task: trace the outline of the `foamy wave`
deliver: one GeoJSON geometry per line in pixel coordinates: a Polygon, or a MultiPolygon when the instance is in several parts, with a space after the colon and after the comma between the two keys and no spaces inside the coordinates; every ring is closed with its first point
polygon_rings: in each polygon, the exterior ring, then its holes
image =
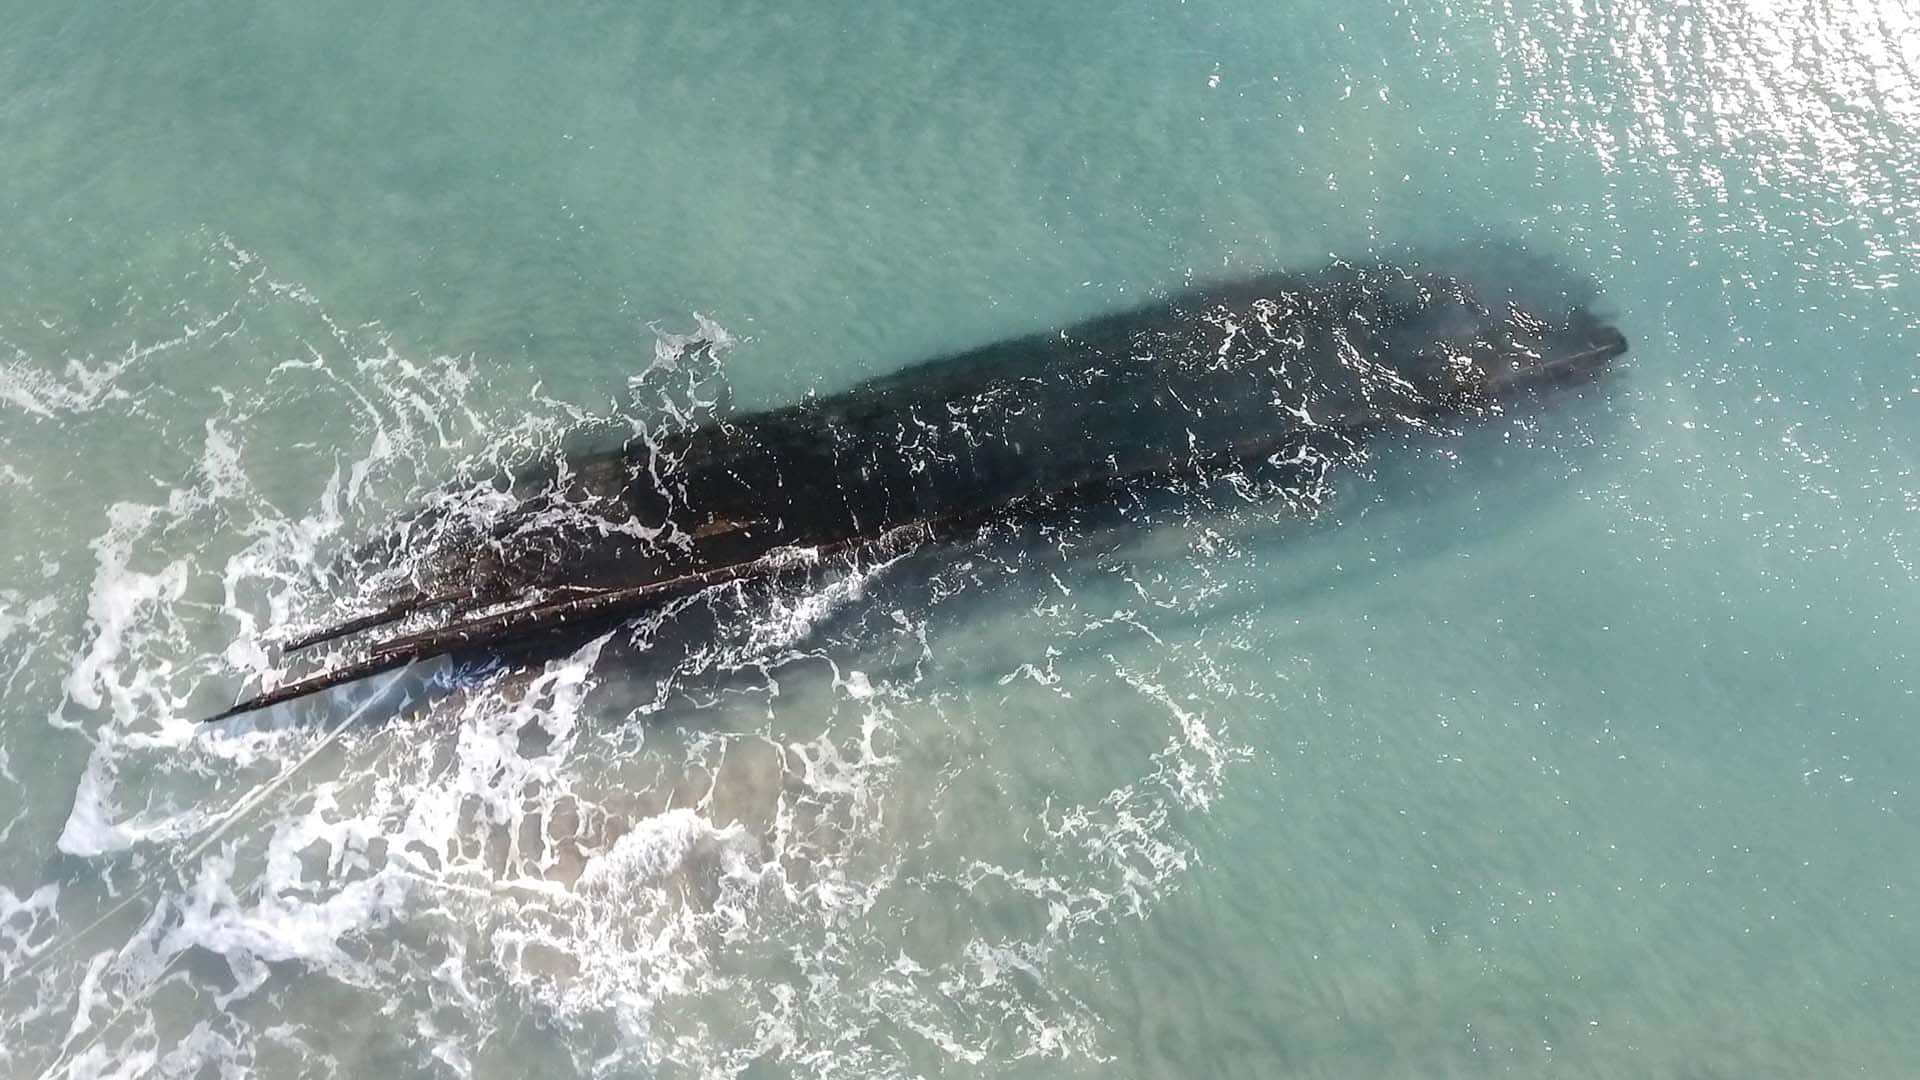
{"type": "MultiPolygon", "coordinates": [[[[69,655],[55,720],[92,744],[57,843],[100,876],[79,886],[0,896],[0,947],[13,979],[0,1046],[57,1046],[56,1057],[13,1049],[10,1066],[96,1075],[297,1062],[321,1074],[362,1075],[400,1059],[459,1074],[513,1071],[512,1039],[549,1030],[582,1074],[642,1070],[728,1076],[768,1058],[811,1076],[921,1075],[955,1064],[990,1071],[1029,1057],[1101,1059],[1102,1025],[1064,979],[1097,929],[1148,916],[1192,868],[1186,820],[1212,806],[1241,757],[1213,706],[1234,692],[1200,646],[1163,638],[1182,611],[1129,578],[1116,604],[1110,567],[1066,562],[1054,538],[1036,596],[1022,596],[1029,559],[1007,544],[955,555],[928,581],[913,543],[853,558],[797,559],[805,584],[721,589],[532,669],[441,675],[398,717],[401,688],[362,688],[217,730],[195,724],[243,685],[286,677],[272,643],[427,571],[406,553],[484,526],[517,504],[492,478],[552,457],[571,437],[638,426],[643,436],[725,411],[723,362],[737,341],[704,316],[687,335],[661,334],[632,390],[642,416],[608,416],[486,383],[470,360],[411,357],[223,240],[240,317],[207,329],[267,372],[189,428],[154,433],[188,466],[149,497],[117,497],[93,528],[85,632],[69,655]],[[1124,737],[1096,753],[1081,702],[1132,701],[1124,737]],[[303,329],[297,343],[246,339],[253,316],[303,329]],[[403,544],[369,552],[358,547],[424,505],[403,544]],[[676,644],[674,618],[698,613],[716,625],[694,642],[676,644]],[[1075,762],[1048,784],[1016,775],[1034,759],[1075,762]],[[1105,658],[1119,640],[1151,650],[1151,668],[1105,658]],[[1022,641],[1051,647],[995,667],[999,648],[1022,641]],[[312,460],[286,476],[290,444],[312,460]]],[[[39,638],[51,611],[0,612],[0,644],[39,638]]],[[[113,378],[88,379],[62,408],[117,410],[113,378]]]]}
{"type": "Polygon", "coordinates": [[[182,329],[177,335],[154,342],[132,344],[113,361],[95,362],[91,358],[66,360],[58,375],[21,349],[11,359],[0,363],[0,400],[42,419],[54,419],[62,415],[93,410],[109,402],[131,401],[131,393],[117,384],[127,372],[154,356],[195,343],[230,328],[237,310],[229,309],[182,329]]]}

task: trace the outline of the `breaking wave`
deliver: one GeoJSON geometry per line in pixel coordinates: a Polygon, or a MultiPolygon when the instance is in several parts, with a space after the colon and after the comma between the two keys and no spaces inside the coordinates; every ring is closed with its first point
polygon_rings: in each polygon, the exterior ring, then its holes
{"type": "MultiPolygon", "coordinates": [[[[54,1075],[192,1075],[229,1068],[314,1075],[516,1075],[539,1054],[559,1055],[583,1074],[735,1075],[760,1059],[812,1076],[920,1075],[954,1065],[990,1072],[1030,1057],[1102,1061],[1102,1024],[1081,998],[1109,927],[1146,917],[1191,871],[1191,828],[1223,794],[1239,759],[1230,718],[1267,691],[1228,680],[1216,654],[1246,645],[1237,626],[1194,618],[1234,572],[1236,520],[1268,512],[1247,501],[1146,542],[1068,533],[987,539],[937,562],[907,553],[836,564],[799,589],[731,592],[601,638],[535,668],[406,672],[240,725],[200,726],[247,683],[281,677],[274,643],[425,569],[367,541],[407,516],[449,537],[511,504],[507,483],[574,444],[697,422],[727,407],[725,369],[737,341],[704,315],[685,333],[658,331],[625,407],[583,410],[474,357],[416,355],[379,326],[353,324],[227,238],[209,239],[186,329],[108,361],[53,362],[21,346],[0,373],[0,410],[60,420],[4,478],[35,521],[21,547],[42,552],[48,588],[0,592],[0,677],[85,760],[66,788],[0,826],[58,838],[41,864],[10,858],[0,890],[0,1071],[54,1075]],[[41,484],[57,460],[129,444],[146,448],[139,467],[84,492],[41,484]],[[213,369],[203,419],[185,427],[146,405],[213,369]],[[699,617],[710,632],[670,649],[674,616],[699,617]],[[1203,586],[1171,586],[1169,564],[1203,586]]],[[[25,738],[19,718],[0,731],[0,776],[25,738]]]]}

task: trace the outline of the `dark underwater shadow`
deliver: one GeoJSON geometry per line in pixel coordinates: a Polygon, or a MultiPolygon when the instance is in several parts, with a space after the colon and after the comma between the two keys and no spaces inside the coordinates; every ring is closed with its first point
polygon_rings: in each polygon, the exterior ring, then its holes
{"type": "MultiPolygon", "coordinates": [[[[222,721],[214,729],[234,733],[347,723],[370,728],[436,709],[433,704],[474,693],[521,693],[549,662],[599,643],[583,714],[599,722],[644,721],[700,729],[726,726],[728,711],[715,705],[746,695],[762,695],[773,679],[829,677],[832,666],[902,671],[927,661],[908,642],[911,635],[1000,617],[1012,603],[1039,603],[1062,587],[1098,591],[1106,580],[1189,578],[1208,556],[1170,537],[1213,537],[1230,550],[1226,578],[1258,576],[1258,588],[1220,588],[1166,616],[1189,628],[1228,624],[1270,607],[1304,606],[1331,590],[1375,584],[1401,571],[1528,528],[1567,499],[1573,477],[1597,463],[1622,423],[1616,373],[1603,380],[1519,403],[1502,414],[1450,434],[1391,436],[1370,446],[1367,460],[1310,476],[1276,468],[1131,492],[1118,500],[985,528],[970,539],[932,543],[879,564],[859,555],[828,560],[793,580],[721,585],[634,620],[577,628],[483,656],[430,661],[262,713],[222,721]],[[1362,526],[1417,541],[1395,547],[1394,558],[1328,567],[1322,559],[1289,559],[1285,552],[1327,544],[1362,526]],[[1420,528],[1430,509],[1455,527],[1420,528]],[[1497,513],[1472,509],[1497,502],[1497,513]]],[[[1102,649],[1131,631],[1076,636],[1075,650],[1102,649]]]]}
{"type": "Polygon", "coordinates": [[[952,622],[994,618],[1014,597],[1043,598],[1062,587],[1084,588],[1108,577],[1180,581],[1218,558],[1227,581],[1257,579],[1258,588],[1211,590],[1203,603],[1174,604],[1186,627],[1228,623],[1267,607],[1301,606],[1333,589],[1378,583],[1402,571],[1530,530],[1571,498],[1577,476],[1594,470],[1623,422],[1614,378],[1581,388],[1576,399],[1528,402],[1491,421],[1449,435],[1393,437],[1373,447],[1365,464],[1335,468],[1324,500],[1310,507],[1273,492],[1263,501],[1248,501],[1249,486],[1224,480],[1186,490],[1148,492],[1123,507],[1097,507],[1066,519],[1027,523],[967,545],[922,553],[874,585],[867,612],[849,610],[834,625],[848,630],[841,642],[854,650],[886,636],[893,608],[952,622]],[[1321,559],[1290,559],[1289,552],[1333,544],[1362,527],[1382,538],[1405,537],[1389,558],[1328,568],[1321,559]],[[987,568],[971,577],[974,587],[953,588],[949,570],[959,562],[987,568]],[[1432,518],[1446,522],[1445,527],[1424,527],[1432,518]]]}
{"type": "MultiPolygon", "coordinates": [[[[1148,625],[1163,619],[1187,632],[1228,625],[1267,608],[1300,607],[1336,588],[1363,588],[1414,567],[1532,528],[1569,499],[1573,478],[1596,465],[1621,421],[1614,398],[1604,382],[1583,389],[1578,400],[1533,403],[1460,434],[1391,439],[1378,447],[1367,469],[1336,469],[1330,501],[1315,512],[1288,498],[1285,479],[1269,478],[1265,500],[1258,499],[1260,477],[1141,492],[1121,502],[987,529],[968,541],[937,544],[911,552],[879,571],[825,568],[813,579],[766,590],[729,590],[691,602],[670,615],[615,629],[600,652],[590,712],[700,730],[728,725],[728,711],[714,707],[742,695],[762,695],[770,680],[829,678],[839,669],[859,669],[900,683],[917,680],[927,665],[980,666],[981,658],[926,653],[923,640],[966,625],[985,625],[1072,593],[1090,602],[1151,606],[1132,586],[1142,580],[1166,582],[1175,594],[1210,557],[1195,545],[1223,546],[1225,587],[1208,590],[1204,598],[1161,600],[1148,625]],[[1327,543],[1363,526],[1413,541],[1396,547],[1394,557],[1334,568],[1317,558],[1290,560],[1287,551],[1327,543]],[[766,635],[767,624],[812,603],[820,609],[802,630],[766,635]],[[1446,520],[1441,528],[1420,527],[1429,516],[1446,520]]],[[[1128,623],[1088,632],[1076,627],[1072,652],[1110,650],[1139,631],[1128,623]]],[[[1057,640],[1008,642],[1009,647],[1064,646],[1057,640]]]]}
{"type": "Polygon", "coordinates": [[[1600,279],[1551,257],[1511,237],[1490,231],[1446,245],[1383,246],[1374,257],[1415,268],[1443,272],[1463,279],[1487,300],[1498,298],[1534,311],[1554,311],[1585,307],[1606,318],[1611,315],[1602,302],[1603,290],[1600,279]]]}
{"type": "MultiPolygon", "coordinates": [[[[491,647],[450,664],[409,668],[398,680],[408,700],[463,692],[605,637],[600,666],[611,673],[603,703],[642,715],[660,715],[675,696],[720,694],[740,678],[827,648],[859,650],[874,637],[860,611],[900,609],[954,620],[984,617],[1005,596],[1066,572],[1152,564],[1176,572],[1196,566],[1191,555],[1168,556],[1164,542],[1168,530],[1190,528],[1238,536],[1309,544],[1386,506],[1440,505],[1497,491],[1501,513],[1468,516],[1509,530],[1564,493],[1566,470],[1606,441],[1613,413],[1579,406],[1608,400],[1605,379],[1576,386],[1552,386],[1488,418],[1466,423],[1454,438],[1393,433],[1378,435],[1356,460],[1350,446],[1309,466],[1268,463],[1233,474],[1102,492],[1103,500],[991,526],[973,540],[940,542],[896,558],[886,571],[863,583],[859,552],[774,582],[731,582],[673,602],[636,620],[581,626],[491,647]],[[971,558],[994,568],[993,580],[955,588],[949,570],[971,558]],[[779,631],[803,607],[815,608],[797,633],[779,631]],[[1418,467],[1421,461],[1450,456],[1458,460],[1443,469],[1418,467]]],[[[1592,308],[1598,284],[1512,242],[1483,239],[1435,251],[1395,252],[1407,267],[1452,275],[1522,310],[1553,312],[1592,308]]],[[[1211,598],[1207,609],[1188,612],[1190,618],[1234,618],[1259,605],[1285,604],[1362,577],[1339,568],[1211,598]]],[[[1424,530],[1412,550],[1402,549],[1396,563],[1435,558],[1474,541],[1475,529],[1424,530]]],[[[546,487],[567,467],[555,464],[489,484],[504,496],[546,487]]],[[[395,539],[357,553],[375,563],[406,553],[404,526],[395,539]]],[[[568,460],[608,434],[600,430],[562,448],[568,460]]],[[[370,715],[392,710],[367,702],[358,708],[370,715]]],[[[1375,578],[1392,568],[1372,563],[1375,578]]]]}
{"type": "Polygon", "coordinates": [[[1354,476],[1324,514],[1302,526],[1303,540],[1327,538],[1366,527],[1382,516],[1393,519],[1378,526],[1385,534],[1417,541],[1397,548],[1394,559],[1295,579],[1265,597],[1282,601],[1315,595],[1337,585],[1379,582],[1398,570],[1456,556],[1463,550],[1531,529],[1533,523],[1554,513],[1576,491],[1577,477],[1596,470],[1625,424],[1624,395],[1613,392],[1631,373],[1623,371],[1581,390],[1578,400],[1528,403],[1491,422],[1475,425],[1447,438],[1403,438],[1379,445],[1366,476],[1354,476]],[[1443,519],[1453,527],[1444,530],[1422,527],[1424,518],[1443,519]]]}

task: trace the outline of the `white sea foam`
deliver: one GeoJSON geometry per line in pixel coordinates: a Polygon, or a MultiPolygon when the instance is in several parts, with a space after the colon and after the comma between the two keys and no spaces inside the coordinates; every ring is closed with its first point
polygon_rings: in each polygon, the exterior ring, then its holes
{"type": "Polygon", "coordinates": [[[114,743],[103,743],[90,758],[74,794],[73,805],[57,841],[59,851],[86,859],[126,850],[141,842],[177,839],[196,831],[203,817],[192,812],[182,814],[130,812],[120,804],[114,743]]]}
{"type": "MultiPolygon", "coordinates": [[[[216,1062],[235,1070],[281,1052],[336,1075],[358,1074],[402,1036],[451,1074],[500,1072],[499,1017],[534,1016],[564,1036],[581,1072],[660,1068],[727,1076],[769,1056],[815,1076],[909,1074],[952,1062],[985,1069],[1031,1056],[1100,1059],[1100,1025],[1054,975],[1089,930],[1144,916],[1181,881],[1191,860],[1180,816],[1207,810],[1239,754],[1208,710],[1203,655],[1144,671],[1069,661],[1074,640],[1126,635],[1171,648],[1147,614],[1100,607],[1098,582],[1053,569],[1045,603],[1006,611],[1018,639],[1053,643],[1018,682],[941,673],[940,651],[967,667],[963,619],[945,606],[1018,578],[1020,559],[998,554],[920,588],[905,567],[923,539],[909,533],[858,558],[789,552],[802,585],[728,587],[679,605],[705,604],[720,625],[632,708],[608,662],[610,637],[526,671],[473,676],[415,713],[369,728],[336,728],[350,707],[327,699],[250,724],[202,730],[191,715],[248,679],[265,685],[286,676],[271,642],[344,606],[365,608],[424,567],[357,557],[352,549],[411,506],[429,506],[403,552],[484,529],[517,503],[490,481],[447,482],[548,458],[571,434],[625,423],[535,395],[508,409],[486,400],[466,361],[407,357],[374,328],[354,329],[236,246],[224,248],[251,306],[317,326],[308,346],[176,441],[193,468],[153,498],[115,502],[94,542],[85,634],[65,673],[67,703],[53,717],[93,743],[58,842],[67,856],[111,868],[138,858],[134,894],[2,896],[23,932],[0,940],[18,967],[117,901],[140,925],[105,919],[85,940],[111,942],[82,967],[66,959],[33,972],[27,1008],[0,1042],[59,1040],[73,1076],[216,1062]],[[1095,697],[1111,683],[1166,714],[1165,732],[1087,766],[1068,790],[1015,789],[987,835],[968,831],[970,778],[1023,756],[993,717],[1008,701],[1043,711],[1095,697]],[[309,422],[319,453],[292,502],[265,473],[289,435],[261,427],[309,422]],[[368,1033],[345,1041],[308,1019],[325,1002],[368,1033]],[[884,619],[862,614],[885,589],[905,590],[884,619]],[[1010,931],[987,916],[1025,911],[1010,931]]],[[[690,334],[662,334],[632,392],[652,421],[642,438],[721,413],[730,333],[699,316],[690,334]]],[[[0,643],[35,635],[51,614],[43,602],[19,615],[0,607],[0,643]]],[[[640,652],[672,635],[670,611],[631,631],[640,652]]]]}
{"type": "Polygon", "coordinates": [[[15,635],[27,631],[31,631],[54,613],[58,606],[58,600],[51,596],[43,596],[30,601],[25,600],[20,592],[13,590],[0,590],[0,644],[4,644],[15,635]]]}
{"type": "Polygon", "coordinates": [[[180,330],[178,334],[158,341],[130,344],[120,356],[110,361],[94,361],[92,357],[67,359],[60,375],[53,374],[39,359],[20,351],[7,361],[0,361],[0,402],[12,405],[39,418],[51,419],[68,414],[91,411],[110,401],[126,401],[131,393],[118,385],[119,379],[151,357],[176,349],[227,329],[235,319],[236,310],[231,308],[180,330]]]}

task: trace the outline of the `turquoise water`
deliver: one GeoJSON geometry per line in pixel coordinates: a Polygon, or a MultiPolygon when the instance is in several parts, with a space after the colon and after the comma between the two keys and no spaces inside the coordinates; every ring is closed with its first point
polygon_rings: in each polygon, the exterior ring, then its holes
{"type": "Polygon", "coordinates": [[[66,7],[5,2],[0,57],[0,1075],[349,1076],[1908,1076],[1920,1071],[1914,608],[1919,597],[1920,11],[1908,3],[1288,6],[1251,4],[763,6],[197,3],[66,7]],[[776,404],[934,355],[1128,306],[1193,281],[1493,239],[1592,276],[1634,348],[1619,377],[1577,399],[1377,453],[1312,521],[1261,505],[1178,513],[1153,528],[965,551],[936,566],[877,568],[764,610],[744,647],[655,700],[588,649],[537,674],[391,720],[362,693],[227,730],[193,724],[275,665],[270,628],[319,621],[352,586],[327,576],[337,557],[452,478],[662,414],[661,389],[712,364],[744,405],[776,404]],[[720,348],[683,347],[702,317],[726,334],[720,348]]]}

